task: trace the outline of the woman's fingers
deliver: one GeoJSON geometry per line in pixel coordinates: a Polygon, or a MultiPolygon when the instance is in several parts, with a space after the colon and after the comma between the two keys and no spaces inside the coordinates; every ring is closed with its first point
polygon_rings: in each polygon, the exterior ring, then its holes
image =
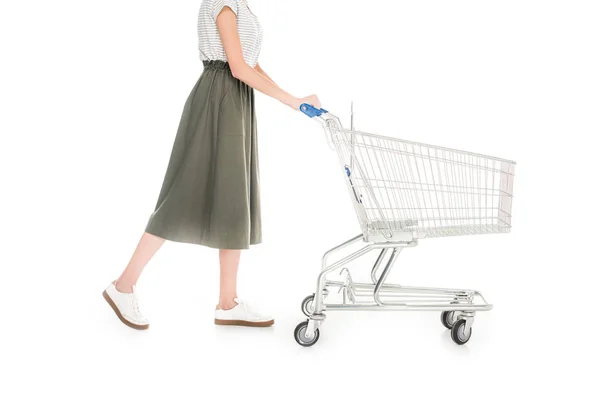
{"type": "Polygon", "coordinates": [[[316,95],[311,95],[306,97],[298,99],[297,98],[297,103],[292,107],[296,109],[297,110],[299,110],[300,105],[304,103],[310,104],[312,106],[317,108],[321,108],[321,104],[320,101],[316,95]]]}
{"type": "Polygon", "coordinates": [[[309,96],[311,103],[310,104],[317,108],[321,108],[321,104],[320,101],[317,96],[317,95],[312,94],[314,95],[309,96]]]}

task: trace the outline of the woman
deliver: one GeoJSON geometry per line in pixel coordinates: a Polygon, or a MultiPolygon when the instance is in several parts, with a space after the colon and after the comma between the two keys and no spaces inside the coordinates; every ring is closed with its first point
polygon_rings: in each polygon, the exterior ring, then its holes
{"type": "Polygon", "coordinates": [[[129,263],[119,278],[110,284],[102,294],[122,322],[135,329],[147,329],[150,324],[140,311],[135,286],[145,266],[166,240],[198,244],[219,249],[220,273],[220,296],[215,312],[215,323],[223,325],[270,326],[275,322],[271,317],[257,312],[248,304],[236,298],[237,274],[241,250],[262,242],[254,88],[297,110],[303,102],[320,108],[318,97],[314,95],[303,98],[296,98],[278,87],[257,62],[262,42],[262,30],[257,18],[248,7],[245,0],[204,0],[200,7],[198,21],[199,49],[204,69],[185,104],[162,187],[155,209],[129,263]]]}

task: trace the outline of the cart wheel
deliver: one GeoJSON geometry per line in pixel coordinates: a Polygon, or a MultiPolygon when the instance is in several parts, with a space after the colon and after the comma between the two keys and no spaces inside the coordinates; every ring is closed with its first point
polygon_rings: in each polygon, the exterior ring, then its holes
{"type": "Polygon", "coordinates": [[[319,329],[316,330],[311,338],[306,338],[305,333],[308,326],[308,320],[297,325],[294,332],[294,337],[297,343],[304,347],[309,347],[313,345],[318,341],[319,337],[319,329]]]}
{"type": "Polygon", "coordinates": [[[469,328],[468,334],[466,331],[465,333],[466,320],[460,319],[454,323],[451,329],[451,336],[453,341],[459,345],[462,345],[468,342],[471,336],[472,332],[472,328],[469,328]]]}
{"type": "Polygon", "coordinates": [[[305,315],[309,317],[313,314],[314,310],[314,306],[313,304],[314,298],[314,294],[306,297],[302,302],[301,307],[302,311],[305,315]]]}
{"type": "Polygon", "coordinates": [[[453,326],[456,321],[455,312],[456,311],[445,311],[441,313],[441,321],[444,326],[448,329],[452,329],[453,326]]]}

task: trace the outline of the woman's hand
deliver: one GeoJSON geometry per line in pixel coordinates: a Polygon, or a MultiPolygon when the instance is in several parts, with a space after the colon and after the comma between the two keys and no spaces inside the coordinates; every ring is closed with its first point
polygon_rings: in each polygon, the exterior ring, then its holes
{"type": "Polygon", "coordinates": [[[290,106],[296,110],[299,110],[300,106],[304,103],[310,104],[311,105],[319,109],[321,108],[321,104],[320,101],[317,96],[318,95],[312,95],[302,98],[295,98],[290,106]]]}

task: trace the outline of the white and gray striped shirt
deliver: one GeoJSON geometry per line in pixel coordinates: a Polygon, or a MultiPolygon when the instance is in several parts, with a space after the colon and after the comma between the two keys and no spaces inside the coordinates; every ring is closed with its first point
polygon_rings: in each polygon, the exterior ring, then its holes
{"type": "Polygon", "coordinates": [[[198,21],[198,47],[201,60],[218,60],[227,61],[226,55],[220,37],[216,23],[216,18],[224,6],[228,6],[236,14],[237,18],[238,31],[241,43],[244,59],[249,66],[254,67],[257,63],[262,43],[262,29],[257,18],[250,10],[245,0],[203,0],[199,10],[198,21]]]}

